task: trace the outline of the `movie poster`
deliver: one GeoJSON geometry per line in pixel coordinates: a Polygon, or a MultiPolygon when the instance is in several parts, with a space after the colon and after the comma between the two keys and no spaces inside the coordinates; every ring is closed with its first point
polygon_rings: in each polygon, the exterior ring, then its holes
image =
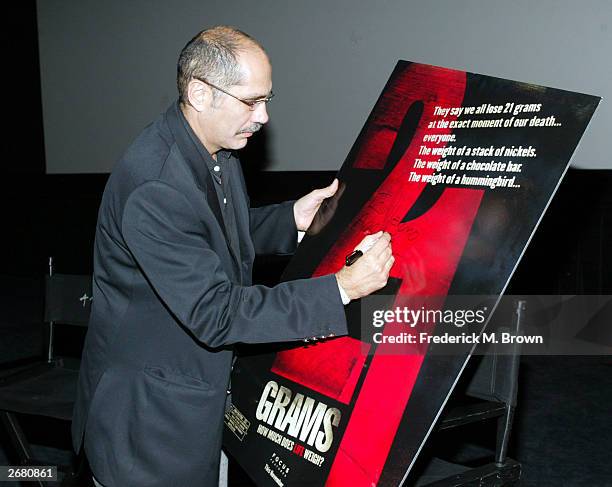
{"type": "MultiPolygon", "coordinates": [[[[598,104],[599,97],[422,64],[399,61],[337,177],[341,181],[337,194],[323,205],[282,278],[286,280],[335,273],[364,236],[382,229],[391,234],[395,261],[387,286],[373,297],[350,303],[346,308],[350,336],[330,340],[253,349],[237,361],[232,378],[233,404],[226,413],[224,445],[259,486],[397,486],[405,479],[475,345],[468,340],[458,343],[451,353],[436,353],[436,337],[447,336],[448,325],[441,319],[453,296],[480,295],[500,298],[568,166],[571,157],[598,104]],[[433,324],[417,313],[411,322],[394,310],[403,309],[439,311],[433,324]]],[[[471,311],[470,327],[461,325],[461,334],[480,336],[497,302],[471,311]]],[[[452,326],[459,327],[454,313],[452,326]]]]}

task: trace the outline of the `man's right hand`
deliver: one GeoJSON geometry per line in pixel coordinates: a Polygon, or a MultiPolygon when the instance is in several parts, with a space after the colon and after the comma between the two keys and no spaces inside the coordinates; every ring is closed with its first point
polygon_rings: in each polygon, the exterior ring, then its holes
{"type": "Polygon", "coordinates": [[[387,283],[390,270],[395,260],[392,254],[391,243],[391,236],[387,233],[382,231],[365,237],[356,248],[364,252],[362,257],[349,267],[345,266],[336,273],[336,277],[340,285],[351,300],[358,299],[374,292],[384,287],[387,283]]]}

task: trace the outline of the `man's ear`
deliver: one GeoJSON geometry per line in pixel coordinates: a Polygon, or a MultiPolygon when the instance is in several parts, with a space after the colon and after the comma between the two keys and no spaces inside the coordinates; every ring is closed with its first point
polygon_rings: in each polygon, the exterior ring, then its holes
{"type": "Polygon", "coordinates": [[[189,103],[196,111],[201,112],[210,105],[210,98],[212,97],[212,93],[209,87],[204,83],[196,79],[191,79],[187,88],[187,94],[189,103]]]}

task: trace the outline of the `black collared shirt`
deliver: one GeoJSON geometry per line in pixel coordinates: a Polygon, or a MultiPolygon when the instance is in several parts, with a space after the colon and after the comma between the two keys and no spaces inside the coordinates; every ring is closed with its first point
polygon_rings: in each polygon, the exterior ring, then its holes
{"type": "Polygon", "coordinates": [[[198,152],[202,158],[202,162],[207,168],[211,174],[227,232],[229,246],[240,263],[241,258],[237,224],[236,220],[235,207],[232,202],[235,191],[235,185],[238,184],[237,173],[239,162],[237,158],[229,151],[224,150],[217,152],[217,161],[213,158],[196,135],[179,108],[180,117],[198,152]]]}

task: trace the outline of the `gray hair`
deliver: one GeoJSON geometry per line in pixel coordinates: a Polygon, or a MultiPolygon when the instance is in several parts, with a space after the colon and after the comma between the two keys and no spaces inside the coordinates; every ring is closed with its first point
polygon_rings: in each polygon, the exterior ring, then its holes
{"type": "MultiPolygon", "coordinates": [[[[227,26],[217,26],[202,31],[189,41],[180,54],[177,66],[177,87],[181,103],[187,103],[188,99],[187,91],[188,85],[192,78],[202,78],[217,86],[224,88],[241,83],[242,79],[241,67],[237,60],[238,54],[242,51],[253,47],[258,48],[265,52],[260,44],[249,35],[233,27],[227,26]]],[[[217,90],[213,90],[213,101],[219,94],[217,90]]]]}

